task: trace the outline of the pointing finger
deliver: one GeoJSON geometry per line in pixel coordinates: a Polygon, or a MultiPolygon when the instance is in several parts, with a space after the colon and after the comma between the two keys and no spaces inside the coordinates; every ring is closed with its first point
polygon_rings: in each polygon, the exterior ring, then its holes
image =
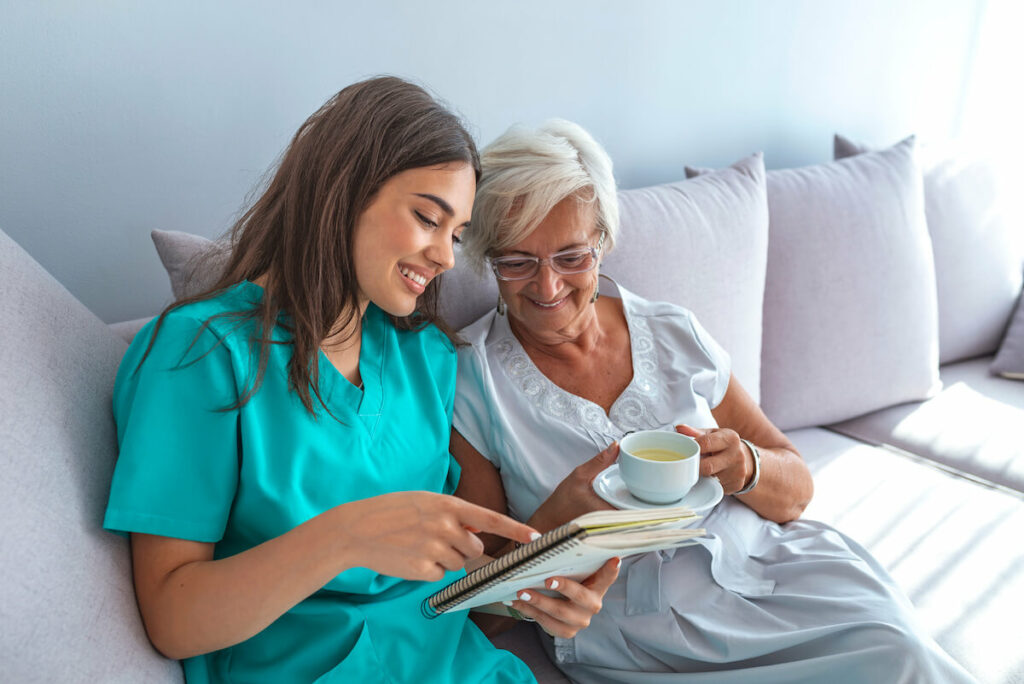
{"type": "Polygon", "coordinates": [[[509,517],[488,509],[464,501],[458,500],[461,505],[459,513],[460,519],[463,526],[475,528],[481,532],[495,534],[520,543],[527,543],[539,537],[539,533],[532,528],[509,517]]]}

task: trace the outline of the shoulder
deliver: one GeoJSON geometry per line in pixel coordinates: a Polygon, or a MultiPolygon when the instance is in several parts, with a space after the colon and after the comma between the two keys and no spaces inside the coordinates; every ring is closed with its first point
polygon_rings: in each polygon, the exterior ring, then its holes
{"type": "Polygon", "coordinates": [[[241,283],[214,297],[174,308],[149,322],[134,339],[130,350],[140,354],[148,352],[148,356],[165,357],[170,361],[176,354],[179,361],[193,360],[222,346],[226,353],[243,349],[251,335],[254,323],[248,318],[230,315],[249,310],[260,300],[257,293],[248,288],[258,288],[254,285],[241,283]]]}
{"type": "Polygon", "coordinates": [[[504,319],[499,319],[496,311],[492,310],[459,331],[459,336],[461,343],[458,349],[458,361],[461,375],[472,369],[474,374],[482,374],[487,372],[489,351],[494,354],[494,347],[504,337],[499,330],[500,324],[504,319]]]}
{"type": "Polygon", "coordinates": [[[368,315],[378,315],[381,319],[380,323],[393,333],[400,348],[404,350],[419,350],[429,355],[448,356],[455,356],[455,345],[439,327],[432,323],[413,329],[405,329],[395,326],[387,316],[380,312],[368,310],[368,315]]]}
{"type": "Polygon", "coordinates": [[[416,329],[402,329],[395,326],[389,317],[381,313],[380,321],[384,328],[384,337],[392,336],[399,359],[395,360],[409,369],[414,366],[426,368],[438,380],[450,377],[454,383],[456,364],[456,346],[439,327],[431,323],[416,329]]]}
{"type": "Polygon", "coordinates": [[[479,350],[484,349],[492,337],[492,332],[497,315],[496,309],[488,312],[472,323],[463,328],[459,332],[459,336],[464,343],[470,347],[479,350]]]}
{"type": "Polygon", "coordinates": [[[663,327],[680,328],[692,331],[696,322],[696,316],[687,308],[670,302],[650,300],[629,291],[619,285],[619,290],[627,315],[634,319],[639,318],[656,327],[663,327]]]}
{"type": "Polygon", "coordinates": [[[631,337],[648,331],[656,345],[673,349],[692,349],[711,359],[720,359],[726,354],[709,332],[702,326],[697,317],[690,309],[668,302],[647,300],[620,287],[624,307],[630,320],[638,324],[639,331],[631,331],[631,337]]]}

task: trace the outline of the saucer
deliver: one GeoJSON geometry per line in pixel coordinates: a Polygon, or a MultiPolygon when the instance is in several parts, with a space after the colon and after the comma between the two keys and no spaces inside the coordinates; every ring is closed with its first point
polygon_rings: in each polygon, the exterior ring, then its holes
{"type": "Polygon", "coordinates": [[[724,491],[719,481],[713,477],[701,477],[686,495],[677,501],[666,504],[653,504],[635,498],[629,491],[621,477],[618,464],[614,464],[595,476],[592,489],[604,500],[618,509],[630,509],[634,510],[684,506],[690,508],[694,513],[701,514],[709,510],[721,501],[724,491]]]}

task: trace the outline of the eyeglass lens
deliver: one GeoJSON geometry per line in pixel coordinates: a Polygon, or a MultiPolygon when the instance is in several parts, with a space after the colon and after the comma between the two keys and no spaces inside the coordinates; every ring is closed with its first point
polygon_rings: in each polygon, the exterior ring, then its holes
{"type": "Polygon", "coordinates": [[[545,259],[525,256],[521,257],[513,256],[496,258],[491,260],[498,275],[504,278],[513,279],[523,279],[531,277],[536,274],[542,262],[547,262],[557,272],[563,274],[576,274],[591,270],[597,262],[596,256],[597,250],[593,248],[582,248],[556,253],[545,259]]]}

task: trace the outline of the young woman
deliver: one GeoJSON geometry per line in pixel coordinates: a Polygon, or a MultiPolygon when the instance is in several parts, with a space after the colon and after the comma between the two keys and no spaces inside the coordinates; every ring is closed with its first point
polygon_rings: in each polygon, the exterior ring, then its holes
{"type": "MultiPolygon", "coordinates": [[[[420,613],[420,602],[483,552],[477,531],[528,542],[534,530],[509,518],[450,496],[459,480],[459,466],[447,453],[456,364],[453,344],[435,324],[437,276],[453,265],[452,244],[468,226],[479,165],[474,143],[455,117],[419,88],[393,77],[350,85],[330,100],[298,130],[267,189],[233,229],[231,256],[218,282],[199,295],[175,303],[138,335],[120,367],[113,396],[120,450],[105,521],[107,529],[131,533],[136,592],[149,637],[166,656],[183,659],[189,682],[244,681],[533,681],[526,666],[492,646],[463,613],[446,614],[429,623],[420,613]]],[[[588,623],[618,569],[612,562],[582,584],[556,577],[563,599],[532,593],[531,613],[550,633],[570,635],[588,623]]]]}

